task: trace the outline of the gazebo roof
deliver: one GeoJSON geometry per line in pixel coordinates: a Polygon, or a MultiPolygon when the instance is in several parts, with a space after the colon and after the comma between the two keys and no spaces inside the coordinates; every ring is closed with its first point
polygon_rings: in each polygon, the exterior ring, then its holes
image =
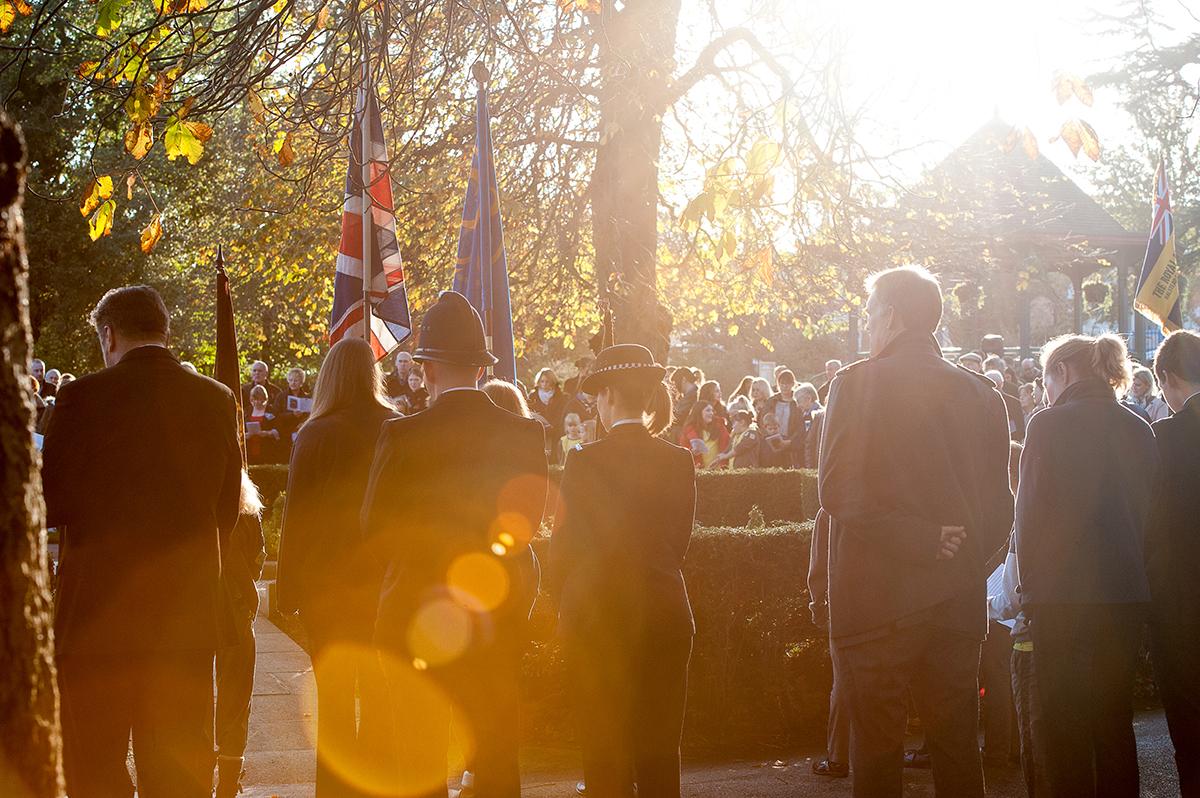
{"type": "Polygon", "coordinates": [[[968,138],[929,173],[918,191],[935,203],[952,202],[957,210],[975,210],[993,232],[1011,238],[1084,240],[1091,246],[1110,247],[1144,243],[1146,234],[1129,231],[1043,154],[1030,159],[1013,127],[996,116],[968,138]]]}

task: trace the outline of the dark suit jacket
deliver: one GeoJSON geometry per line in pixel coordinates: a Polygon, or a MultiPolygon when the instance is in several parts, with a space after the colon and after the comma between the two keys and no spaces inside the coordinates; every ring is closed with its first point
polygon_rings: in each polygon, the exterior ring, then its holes
{"type": "Polygon", "coordinates": [[[373,621],[383,569],[378,565],[378,552],[371,552],[362,539],[360,515],[372,461],[383,423],[397,414],[370,401],[311,420],[300,429],[292,452],[279,552],[277,584],[280,609],[286,612],[302,609],[331,596],[355,605],[345,609],[373,621]]]}
{"type": "Polygon", "coordinates": [[[386,564],[376,624],[376,640],[380,645],[412,656],[407,639],[412,614],[427,600],[445,595],[448,568],[459,556],[470,553],[489,554],[502,533],[515,539],[501,560],[509,576],[509,596],[483,625],[501,632],[523,626],[536,592],[536,562],[528,543],[541,525],[548,488],[543,426],[539,422],[517,416],[494,405],[480,390],[460,390],[442,394],[426,411],[383,424],[362,508],[363,534],[381,544],[386,564]]]}
{"type": "Polygon", "coordinates": [[[1001,392],[1001,396],[1005,404],[1007,414],[1011,430],[1010,435],[1011,439],[1018,442],[1022,442],[1026,434],[1026,425],[1023,410],[1018,399],[1014,396],[1001,392]]]}
{"type": "Polygon", "coordinates": [[[1060,395],[1054,405],[1037,413],[1030,421],[1020,467],[1015,530],[1022,604],[1028,613],[1037,604],[1110,604],[1148,602],[1150,595],[1144,564],[1145,531],[1155,485],[1159,457],[1150,425],[1118,403],[1110,386],[1099,378],[1076,381],[1060,395]]]}
{"type": "Polygon", "coordinates": [[[1200,394],[1191,397],[1175,415],[1160,420],[1152,425],[1161,462],[1156,493],[1147,535],[1147,568],[1156,615],[1175,619],[1200,616],[1200,394]]]}
{"type": "Polygon", "coordinates": [[[215,649],[218,641],[221,548],[238,517],[241,467],[233,394],[220,383],[185,370],[168,350],[160,347],[142,347],[127,353],[117,365],[76,380],[61,390],[44,445],[43,478],[49,525],[64,528],[55,624],[58,653],[115,653],[215,649]]]}
{"type": "Polygon", "coordinates": [[[832,638],[846,640],[885,633],[899,624],[924,620],[982,637],[987,629],[985,561],[1007,541],[1013,519],[1013,500],[1008,481],[1009,437],[1003,400],[988,379],[945,362],[933,336],[904,333],[877,356],[843,368],[834,379],[826,409],[820,455],[819,491],[821,507],[831,516],[829,600],[832,638]],[[942,526],[964,526],[968,535],[957,555],[948,561],[937,561],[942,526]]]}
{"type": "Polygon", "coordinates": [[[681,569],[693,529],[696,488],[691,452],[653,436],[640,424],[617,425],[604,440],[570,451],[564,468],[550,551],[551,593],[560,597],[560,631],[568,637],[643,637],[646,633],[677,637],[691,635],[695,627],[681,569]]]}

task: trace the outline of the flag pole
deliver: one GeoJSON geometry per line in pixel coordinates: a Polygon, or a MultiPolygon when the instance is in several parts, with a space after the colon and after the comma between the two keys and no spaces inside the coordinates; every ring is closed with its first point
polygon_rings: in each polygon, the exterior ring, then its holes
{"type": "MultiPolygon", "coordinates": [[[[481,236],[481,240],[489,244],[480,256],[482,293],[483,319],[485,330],[485,344],[490,353],[493,347],[493,303],[491,271],[492,265],[491,260],[492,256],[490,236],[481,236]]],[[[472,75],[476,83],[480,94],[486,92],[487,84],[490,79],[490,72],[482,61],[477,61],[472,67],[472,75]]],[[[490,224],[490,219],[484,219],[483,213],[486,208],[490,213],[490,202],[484,203],[484,191],[490,191],[490,186],[484,186],[482,168],[477,178],[479,187],[480,207],[479,225],[482,233],[483,225],[490,224]]],[[[479,134],[479,100],[477,94],[477,129],[476,144],[477,162],[482,166],[483,160],[481,153],[485,143],[479,134]]],[[[488,365],[485,370],[486,378],[490,380],[494,377],[494,365],[488,365]]],[[[490,118],[483,123],[490,128],[490,118]]],[[[490,149],[490,140],[486,144],[490,149]]]]}
{"type": "Polygon", "coordinates": [[[362,80],[362,88],[363,102],[359,118],[361,154],[362,204],[362,256],[361,260],[363,283],[363,325],[364,341],[371,344],[371,283],[372,279],[371,262],[371,232],[373,228],[370,215],[373,210],[370,188],[371,182],[371,154],[369,149],[370,135],[367,110],[369,105],[371,87],[369,83],[370,74],[368,28],[367,23],[362,21],[361,32],[363,45],[362,80]]]}

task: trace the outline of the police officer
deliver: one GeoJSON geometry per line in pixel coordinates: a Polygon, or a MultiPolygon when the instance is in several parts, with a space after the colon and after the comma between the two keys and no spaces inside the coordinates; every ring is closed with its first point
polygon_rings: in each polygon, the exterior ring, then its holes
{"type": "Polygon", "coordinates": [[[820,506],[831,518],[829,553],[829,608],[832,642],[842,675],[847,677],[851,718],[851,764],[854,798],[899,798],[902,791],[903,738],[910,690],[927,733],[937,796],[982,798],[985,787],[977,739],[979,646],[987,630],[985,561],[1006,542],[1013,520],[1013,500],[1008,481],[1009,439],[1005,404],[987,379],[945,362],[933,334],[941,319],[942,297],[937,279],[921,268],[905,267],[882,272],[868,282],[867,325],[871,357],[841,370],[832,382],[820,451],[820,506]]]}
{"type": "Polygon", "coordinates": [[[472,744],[476,794],[481,798],[517,798],[520,794],[518,755],[519,672],[537,580],[536,560],[529,544],[541,522],[548,490],[543,425],[501,409],[476,387],[484,369],[497,361],[487,350],[481,319],[462,294],[446,291],[424,317],[414,359],[423,364],[432,405],[422,413],[386,422],[382,429],[361,513],[367,544],[384,552],[385,568],[375,628],[375,643],[381,650],[390,693],[401,794],[445,797],[450,714],[456,715],[472,744]]]}
{"type": "Polygon", "coordinates": [[[689,451],[657,438],[671,423],[671,402],[663,381],[665,371],[642,345],[619,344],[602,350],[581,389],[596,396],[600,420],[609,433],[603,440],[574,449],[567,456],[550,550],[551,593],[559,599],[559,630],[567,649],[572,688],[578,696],[586,787],[588,798],[633,797],[635,783],[642,798],[680,795],[680,741],[684,716],[687,676],[694,626],[682,570],[694,522],[695,484],[693,460],[689,451]]]}

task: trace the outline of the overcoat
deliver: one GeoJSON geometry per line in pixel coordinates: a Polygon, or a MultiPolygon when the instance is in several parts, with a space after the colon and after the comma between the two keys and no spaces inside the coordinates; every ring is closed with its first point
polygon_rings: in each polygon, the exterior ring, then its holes
{"type": "Polygon", "coordinates": [[[238,446],[234,396],[224,385],[186,370],[164,347],[148,346],[128,351],[117,365],[75,380],[60,391],[44,444],[42,473],[49,526],[63,528],[55,627],[57,653],[111,654],[214,649],[219,645],[221,550],[237,520],[240,503],[241,454],[238,446]]]}

